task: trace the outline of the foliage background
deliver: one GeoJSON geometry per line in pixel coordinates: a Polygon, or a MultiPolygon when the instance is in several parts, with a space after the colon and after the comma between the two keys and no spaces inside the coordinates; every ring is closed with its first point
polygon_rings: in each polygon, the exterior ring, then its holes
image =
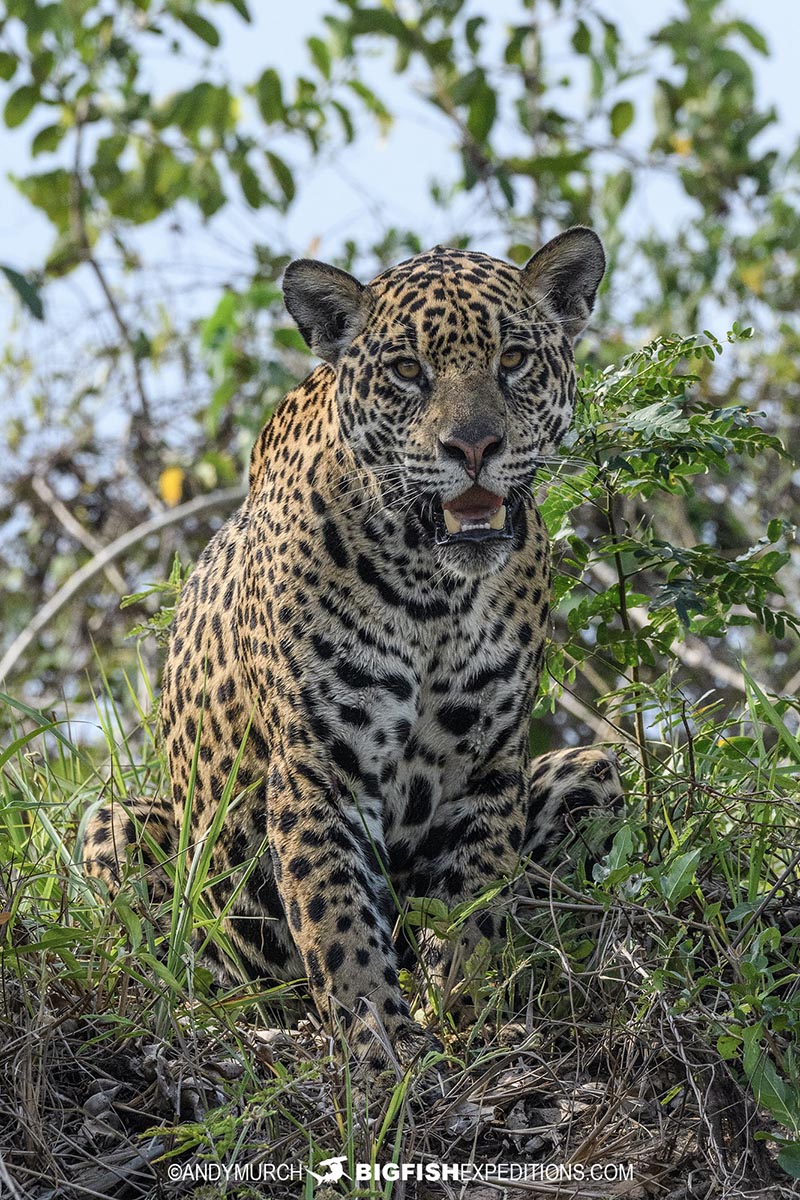
{"type": "MultiPolygon", "coordinates": [[[[32,264],[8,236],[0,260],[11,323],[0,350],[0,414],[6,451],[0,466],[4,703],[0,843],[0,949],[12,947],[5,1000],[35,1032],[31,994],[52,1005],[53,969],[92,1014],[115,1012],[120,995],[144,998],[131,1020],[166,1043],[174,1022],[199,1020],[184,996],[197,987],[184,927],[173,931],[167,977],[139,907],[120,900],[110,919],[79,881],[81,823],[89,803],[164,787],[152,721],[164,628],[182,575],[240,496],[250,443],[282,395],[313,363],[281,306],[280,273],[291,256],[316,254],[367,277],[438,239],[524,261],[544,239],[576,221],[598,229],[610,258],[595,317],[579,347],[583,397],[563,459],[542,473],[541,500],[555,541],[558,571],[549,677],[532,731],[533,749],[601,738],[622,746],[632,808],[604,868],[561,901],[557,953],[534,896],[523,932],[538,991],[527,993],[529,1027],[560,1020],[566,978],[574,1022],[541,1061],[573,1047],[622,1093],[652,1089],[656,1125],[679,1159],[688,1128],[717,1183],[769,1175],[752,1130],[771,1140],[785,1177],[800,1178],[797,808],[800,560],[795,533],[800,475],[789,451],[798,444],[799,152],[796,129],[759,94],[771,51],[759,27],[719,0],[684,0],[654,14],[644,47],[635,45],[611,0],[384,0],[334,0],[308,30],[282,20],[298,69],[286,68],[271,14],[242,0],[8,1],[0,14],[0,102],[15,154],[12,183],[46,231],[32,264]],[[325,191],[344,179],[358,198],[355,217],[331,226],[325,191]],[[254,69],[229,57],[225,35],[255,19],[254,69]],[[718,1113],[739,1107],[749,1134],[733,1167],[725,1156],[738,1142],[718,1113]],[[437,152],[433,169],[413,154],[414,132],[437,152]],[[413,151],[393,158],[397,138],[413,151]]],[[[490,974],[476,986],[486,1005],[478,1030],[507,1018],[524,959],[514,957],[500,981],[490,974]]],[[[231,1142],[259,1124],[246,1105],[231,1110],[231,1142]]],[[[32,1100],[25,1117],[47,1147],[55,1136],[32,1100]]],[[[310,1099],[298,1082],[289,1102],[295,1134],[310,1099]]],[[[183,1149],[206,1145],[199,1123],[175,1134],[183,1149]]],[[[496,1052],[474,1030],[466,1056],[496,1052]]],[[[246,1064],[250,1091],[262,1060],[246,1064]]]]}

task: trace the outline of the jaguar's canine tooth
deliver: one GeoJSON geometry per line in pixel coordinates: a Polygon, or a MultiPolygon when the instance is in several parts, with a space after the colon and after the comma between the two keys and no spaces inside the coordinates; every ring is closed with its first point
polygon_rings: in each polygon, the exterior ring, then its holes
{"type": "Polygon", "coordinates": [[[502,530],[505,524],[506,518],[506,505],[501,505],[489,519],[489,528],[493,529],[497,531],[502,530]]]}
{"type": "Polygon", "coordinates": [[[443,509],[445,523],[447,530],[450,534],[455,534],[461,532],[462,526],[461,522],[455,514],[448,509],[443,509]]]}

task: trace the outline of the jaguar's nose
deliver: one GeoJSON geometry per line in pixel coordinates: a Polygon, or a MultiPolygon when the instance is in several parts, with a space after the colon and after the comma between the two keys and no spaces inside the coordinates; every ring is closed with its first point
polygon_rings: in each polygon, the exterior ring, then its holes
{"type": "Polygon", "coordinates": [[[473,479],[477,479],[485,460],[499,451],[503,447],[504,435],[492,432],[476,437],[474,432],[467,430],[457,430],[447,435],[440,435],[439,441],[443,453],[448,457],[463,463],[467,472],[473,479]]]}

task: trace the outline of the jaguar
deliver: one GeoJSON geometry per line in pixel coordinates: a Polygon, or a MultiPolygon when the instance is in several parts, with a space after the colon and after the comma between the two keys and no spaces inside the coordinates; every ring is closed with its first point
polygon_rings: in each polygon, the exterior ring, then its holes
{"type": "MultiPolygon", "coordinates": [[[[384,271],[366,285],[342,269],[306,258],[290,263],[284,275],[285,304],[319,364],[285,398],[263,429],[252,452],[248,496],[237,513],[214,536],[182,591],[163,676],[161,715],[171,782],[170,799],[145,807],[109,805],[94,814],[86,834],[88,870],[117,885],[141,815],[166,856],[178,853],[178,832],[188,821],[190,853],[207,837],[225,796],[231,799],[213,842],[209,897],[232,954],[208,947],[219,973],[257,980],[305,978],[320,1013],[345,1031],[356,1057],[376,1063],[387,1036],[399,1057],[416,1055],[427,1040],[399,986],[399,912],[411,897],[436,899],[451,909],[547,850],[580,808],[616,805],[621,785],[614,753],[599,747],[571,748],[531,759],[529,723],[541,673],[549,624],[550,549],[533,488],[538,469],[555,451],[570,423],[576,391],[573,343],[588,322],[606,261],[595,232],[576,226],[553,238],[520,267],[476,251],[437,246],[384,271]]],[[[418,951],[436,979],[452,974],[479,939],[497,937],[501,919],[488,905],[463,926],[459,943],[424,931],[418,951]]]]}

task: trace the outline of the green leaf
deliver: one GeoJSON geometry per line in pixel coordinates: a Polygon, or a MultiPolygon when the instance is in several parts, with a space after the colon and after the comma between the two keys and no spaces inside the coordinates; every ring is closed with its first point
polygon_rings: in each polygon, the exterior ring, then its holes
{"type": "Polygon", "coordinates": [[[444,933],[449,928],[450,916],[448,907],[441,899],[434,897],[415,897],[408,900],[408,909],[405,920],[409,926],[431,929],[444,933]]]}
{"type": "Polygon", "coordinates": [[[45,272],[48,277],[62,277],[80,265],[85,259],[85,248],[68,233],[61,233],[57,238],[45,262],[45,272]]]}
{"type": "Polygon", "coordinates": [[[501,166],[495,167],[495,180],[499,187],[510,209],[512,210],[515,203],[515,194],[512,182],[505,169],[501,166]]]}
{"type": "Polygon", "coordinates": [[[11,176],[12,180],[21,193],[35,206],[45,213],[49,219],[60,232],[65,232],[70,224],[70,192],[72,177],[69,171],[61,168],[50,171],[34,174],[21,178],[11,176]]]}
{"type": "Polygon", "coordinates": [[[617,50],[620,43],[619,33],[617,28],[613,23],[601,18],[604,29],[604,50],[609,63],[616,71],[618,64],[618,57],[617,50]]]}
{"type": "Polygon", "coordinates": [[[476,67],[460,76],[454,83],[449,96],[453,102],[460,105],[468,103],[476,94],[478,89],[485,80],[484,74],[481,69],[476,67]]]}
{"type": "Polygon", "coordinates": [[[7,128],[14,128],[22,124],[28,117],[40,98],[40,91],[35,85],[25,84],[13,92],[7,101],[4,108],[4,118],[7,128]]]}
{"type": "Polygon", "coordinates": [[[510,173],[524,175],[537,179],[547,176],[563,177],[571,172],[583,170],[590,152],[586,149],[554,155],[539,155],[535,157],[527,158],[511,157],[505,160],[505,167],[510,173]]]}
{"type": "Polygon", "coordinates": [[[523,25],[510,28],[511,35],[504,51],[504,60],[506,64],[517,67],[524,66],[523,49],[526,41],[531,34],[530,26],[523,25]]]}
{"type": "Polygon", "coordinates": [[[55,61],[55,56],[53,52],[49,50],[45,50],[35,55],[30,65],[33,78],[36,84],[40,84],[48,78],[52,71],[55,61]]]}
{"type": "Polygon", "coordinates": [[[741,1038],[736,1035],[726,1034],[718,1037],[716,1045],[718,1052],[723,1059],[727,1061],[734,1059],[737,1055],[742,1044],[741,1038]]]}
{"type": "Polygon", "coordinates": [[[469,49],[474,56],[479,52],[480,46],[480,39],[478,35],[481,28],[486,22],[487,18],[484,16],[476,16],[471,18],[466,22],[465,29],[465,36],[469,49]]]}
{"type": "Polygon", "coordinates": [[[0,264],[0,269],[16,292],[24,305],[36,319],[40,321],[44,319],[44,312],[43,303],[38,289],[24,276],[9,266],[0,264]]]}
{"type": "Polygon", "coordinates": [[[283,159],[271,151],[267,151],[266,156],[273,174],[282,192],[287,203],[291,203],[295,194],[295,186],[293,174],[283,159]]]}
{"type": "Polygon", "coordinates": [[[31,147],[32,156],[35,157],[42,153],[54,152],[61,142],[66,132],[66,127],[59,125],[51,125],[43,128],[35,135],[31,147]]]}
{"type": "Polygon", "coordinates": [[[529,243],[521,242],[510,245],[506,252],[507,256],[517,265],[522,266],[531,258],[534,251],[533,247],[529,243]]]}
{"type": "Polygon", "coordinates": [[[800,740],[791,731],[783,720],[778,710],[743,665],[742,670],[748,689],[753,693],[757,701],[760,714],[774,730],[793,762],[800,764],[800,740]]]}
{"type": "Polygon", "coordinates": [[[264,202],[265,197],[258,177],[250,164],[245,161],[239,171],[239,179],[243,194],[248,204],[254,209],[258,209],[264,202]]]}
{"type": "Polygon", "coordinates": [[[603,209],[609,224],[614,225],[617,219],[629,201],[633,188],[633,176],[631,170],[623,169],[619,172],[607,177],[603,190],[603,209]]]}
{"type": "Polygon", "coordinates": [[[632,836],[629,828],[625,825],[614,837],[607,859],[607,866],[610,873],[627,865],[633,850],[632,836]]]}
{"type": "Polygon", "coordinates": [[[760,53],[765,56],[769,54],[769,46],[766,39],[763,34],[750,23],[740,19],[733,22],[731,27],[743,35],[752,47],[760,53]]]}
{"type": "Polygon", "coordinates": [[[315,65],[325,79],[330,81],[331,73],[331,57],[330,52],[325,42],[319,37],[314,36],[307,39],[307,45],[313,61],[315,65]]]}
{"type": "Polygon", "coordinates": [[[276,328],[273,332],[273,340],[275,344],[288,349],[308,355],[309,351],[307,346],[302,336],[296,328],[291,327],[276,328]]]}
{"type": "Polygon", "coordinates": [[[399,42],[413,45],[413,41],[410,31],[398,15],[383,8],[355,9],[348,25],[351,35],[355,36],[369,34],[381,34],[393,37],[399,42]]]}
{"type": "Polygon", "coordinates": [[[615,139],[619,138],[630,126],[634,120],[635,111],[633,103],[627,100],[623,100],[617,102],[612,108],[610,116],[610,127],[612,135],[615,139]]]}
{"type": "Polygon", "coordinates": [[[278,73],[272,68],[267,68],[262,74],[256,84],[256,98],[262,118],[269,124],[283,119],[285,115],[285,110],[282,93],[282,85],[278,73]]]}
{"type": "Polygon", "coordinates": [[[760,1023],[742,1030],[742,1039],[745,1045],[743,1064],[745,1073],[758,1103],[768,1110],[772,1117],[794,1133],[799,1130],[797,1097],[778,1073],[762,1043],[762,1027],[760,1023]]]}
{"type": "Polygon", "coordinates": [[[572,39],[572,45],[576,53],[583,55],[588,54],[591,48],[591,34],[589,29],[583,20],[578,20],[572,39]]]}
{"type": "Polygon", "coordinates": [[[474,899],[460,903],[453,908],[449,915],[451,928],[454,930],[468,919],[473,913],[484,910],[507,886],[504,880],[489,885],[474,899]]]}
{"type": "Polygon", "coordinates": [[[794,1142],[783,1146],[778,1155],[778,1164],[789,1176],[795,1179],[800,1179],[800,1142],[794,1142]]]}
{"type": "Polygon", "coordinates": [[[359,80],[349,80],[348,87],[363,101],[367,108],[376,118],[382,133],[386,133],[392,124],[392,115],[374,91],[359,80]]]}
{"type": "Polygon", "coordinates": [[[686,896],[692,889],[694,875],[702,854],[702,847],[679,855],[673,862],[667,872],[660,876],[659,883],[661,892],[668,904],[675,904],[686,896]]]}
{"type": "Polygon", "coordinates": [[[220,43],[220,36],[216,27],[207,19],[192,11],[176,12],[177,19],[196,36],[211,47],[218,47],[220,43]]]}
{"type": "Polygon", "coordinates": [[[120,919],[121,923],[129,935],[131,946],[134,951],[142,944],[143,935],[141,918],[136,914],[127,902],[122,892],[115,899],[115,910],[120,919]]]}
{"type": "Polygon", "coordinates": [[[0,51],[0,79],[4,81],[9,81],[15,73],[18,65],[18,58],[13,54],[6,51],[0,51]]]}
{"type": "Polygon", "coordinates": [[[474,140],[479,143],[485,142],[488,137],[496,118],[497,110],[497,97],[493,90],[483,78],[469,106],[467,121],[467,127],[474,140]]]}
{"type": "MultiPolygon", "coordinates": [[[[160,107],[154,118],[157,128],[164,128],[174,123],[185,133],[190,135],[205,127],[210,128],[219,133],[231,127],[234,119],[235,107],[233,99],[227,87],[214,85],[205,80],[200,81],[187,91],[174,93],[165,104],[160,107]]],[[[152,153],[178,161],[166,147],[156,147],[152,153]]]]}
{"type": "Polygon", "coordinates": [[[331,105],[339,117],[347,144],[351,143],[355,137],[355,128],[349,112],[346,107],[336,100],[331,100],[331,105]]]}

